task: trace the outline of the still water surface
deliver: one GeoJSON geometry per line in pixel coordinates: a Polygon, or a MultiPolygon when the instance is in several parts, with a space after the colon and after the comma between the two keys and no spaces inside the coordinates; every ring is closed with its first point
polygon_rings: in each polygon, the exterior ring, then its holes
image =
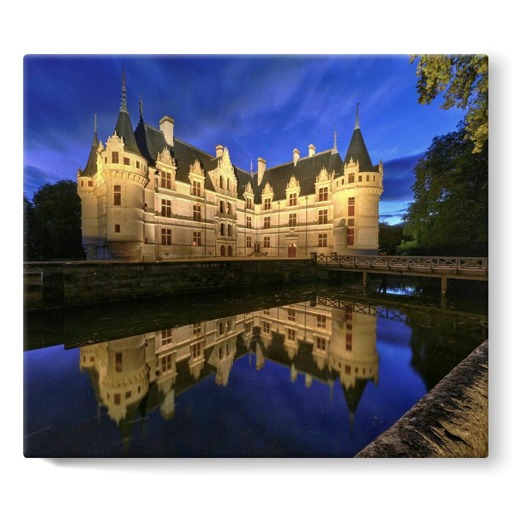
{"type": "Polygon", "coordinates": [[[24,455],[32,457],[352,457],[395,422],[487,336],[481,317],[375,297],[371,298],[342,289],[303,289],[297,292],[270,292],[242,301],[231,297],[204,297],[191,301],[152,302],[28,316],[25,332],[24,373],[24,455]]]}

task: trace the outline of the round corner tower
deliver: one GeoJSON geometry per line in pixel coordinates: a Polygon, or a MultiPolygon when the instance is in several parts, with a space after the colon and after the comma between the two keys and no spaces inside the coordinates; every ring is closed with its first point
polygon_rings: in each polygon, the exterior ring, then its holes
{"type": "Polygon", "coordinates": [[[343,174],[334,180],[332,197],[334,208],[334,251],[341,255],[377,254],[379,243],[378,237],[379,231],[379,205],[380,197],[383,191],[383,164],[373,165],[360,130],[358,112],[356,112],[356,122],[354,130],[344,161],[343,174]]]}

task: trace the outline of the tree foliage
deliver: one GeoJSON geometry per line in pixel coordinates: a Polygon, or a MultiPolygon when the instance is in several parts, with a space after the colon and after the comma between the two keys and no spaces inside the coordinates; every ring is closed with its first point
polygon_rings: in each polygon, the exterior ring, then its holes
{"type": "Polygon", "coordinates": [[[397,254],[397,249],[405,240],[411,238],[404,235],[403,230],[404,226],[403,224],[391,225],[385,222],[379,223],[379,250],[380,254],[393,255],[397,254]]]}
{"type": "Polygon", "coordinates": [[[484,55],[411,55],[411,63],[418,60],[417,69],[418,82],[416,87],[420,104],[430,104],[441,92],[445,101],[441,107],[447,109],[457,107],[467,111],[465,118],[466,136],[474,145],[473,149],[475,153],[481,152],[488,139],[488,57],[484,55]]]}
{"type": "Polygon", "coordinates": [[[40,187],[34,195],[32,203],[24,196],[24,238],[25,258],[30,260],[45,259],[81,259],[85,257],[81,243],[81,205],[77,190],[77,184],[69,180],[62,180],[54,184],[46,184],[40,187]]]}
{"type": "Polygon", "coordinates": [[[479,153],[472,152],[472,143],[465,138],[464,127],[460,127],[458,131],[434,138],[433,142],[425,155],[417,164],[414,171],[416,178],[413,186],[414,200],[410,205],[404,218],[406,222],[405,233],[411,235],[417,240],[420,252],[424,254],[485,256],[488,251],[488,150],[486,142],[479,153]]]}

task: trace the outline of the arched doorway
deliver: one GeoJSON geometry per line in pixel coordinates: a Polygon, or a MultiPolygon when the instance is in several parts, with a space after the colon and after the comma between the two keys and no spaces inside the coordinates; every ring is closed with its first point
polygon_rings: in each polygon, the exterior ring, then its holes
{"type": "Polygon", "coordinates": [[[221,257],[224,257],[226,255],[226,251],[225,246],[221,246],[220,251],[221,257]]]}
{"type": "Polygon", "coordinates": [[[292,243],[288,245],[288,257],[296,257],[296,252],[297,248],[296,244],[292,243]]]}
{"type": "Polygon", "coordinates": [[[232,246],[228,246],[228,256],[231,256],[229,257],[233,256],[233,250],[232,246]]]}

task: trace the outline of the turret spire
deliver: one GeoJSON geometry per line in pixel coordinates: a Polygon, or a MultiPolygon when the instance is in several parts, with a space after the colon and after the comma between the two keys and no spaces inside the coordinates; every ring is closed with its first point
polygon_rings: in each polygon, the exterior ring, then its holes
{"type": "Polygon", "coordinates": [[[353,129],[358,129],[360,128],[359,121],[359,101],[356,105],[356,115],[355,128],[353,129]]]}
{"type": "Polygon", "coordinates": [[[97,115],[95,112],[94,117],[94,134],[97,135],[97,115]]]}
{"type": "Polygon", "coordinates": [[[128,112],[126,98],[126,83],[125,68],[123,63],[122,72],[122,81],[121,100],[121,104],[120,111],[123,112],[128,112]]]}
{"type": "Polygon", "coordinates": [[[333,147],[335,152],[337,152],[337,133],[335,129],[334,132],[334,143],[333,147]]]}
{"type": "Polygon", "coordinates": [[[140,119],[144,118],[143,117],[143,106],[142,95],[140,95],[139,102],[139,109],[140,119]]]}

